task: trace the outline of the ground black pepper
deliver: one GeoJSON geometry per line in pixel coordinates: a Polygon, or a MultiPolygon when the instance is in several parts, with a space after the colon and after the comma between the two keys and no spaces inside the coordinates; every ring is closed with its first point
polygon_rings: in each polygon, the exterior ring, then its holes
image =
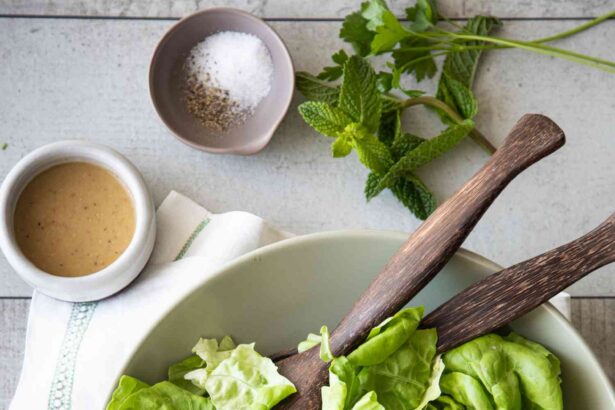
{"type": "Polygon", "coordinates": [[[239,124],[244,121],[248,114],[245,110],[242,110],[238,103],[230,99],[227,91],[205,84],[194,75],[185,71],[185,99],[187,108],[190,113],[195,116],[204,127],[214,131],[226,131],[235,125],[239,124]]]}

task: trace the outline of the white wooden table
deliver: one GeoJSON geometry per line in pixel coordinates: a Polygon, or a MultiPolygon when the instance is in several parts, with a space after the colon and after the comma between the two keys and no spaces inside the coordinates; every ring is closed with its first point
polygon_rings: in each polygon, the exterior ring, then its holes
{"type": "MultiPolygon", "coordinates": [[[[263,216],[284,230],[300,233],[349,228],[361,228],[412,231],[420,223],[387,193],[366,204],[362,195],[366,171],[354,158],[341,160],[330,159],[328,141],[305,126],[296,113],[299,96],[267,149],[253,157],[215,156],[193,150],[174,140],[151,108],[147,87],[147,67],[155,43],[179,16],[213,5],[230,5],[266,17],[286,41],[298,70],[316,71],[328,62],[329,55],[342,46],[337,36],[342,17],[358,6],[359,0],[226,0],[208,1],[164,0],[153,2],[146,0],[0,0],[0,146],[7,142],[8,148],[0,153],[0,178],[4,176],[20,157],[40,145],[63,139],[85,139],[105,143],[123,152],[141,169],[158,204],[172,188],[194,198],[212,211],[245,210],[263,216]]],[[[565,129],[568,140],[564,148],[517,178],[487,213],[464,245],[504,265],[527,258],[587,232],[615,210],[615,76],[545,57],[511,50],[486,54],[477,77],[476,91],[479,101],[478,127],[497,145],[518,117],[527,112],[545,112],[565,129]]],[[[578,25],[615,7],[601,0],[463,0],[439,0],[443,14],[459,19],[485,12],[504,18],[503,37],[537,38],[578,25]]],[[[615,266],[604,268],[571,288],[573,321],[605,364],[607,372],[615,380],[615,266]]],[[[11,271],[4,258],[0,259],[0,408],[7,407],[18,378],[21,363],[30,289],[11,271]]],[[[471,143],[466,143],[420,172],[442,201],[486,161],[485,155],[471,143]]],[[[559,46],[615,60],[615,21],[609,21],[591,31],[560,42],[559,46]]],[[[436,123],[430,113],[416,111],[409,128],[428,135],[436,123]]],[[[411,0],[394,0],[394,8],[400,12],[411,0]]]]}

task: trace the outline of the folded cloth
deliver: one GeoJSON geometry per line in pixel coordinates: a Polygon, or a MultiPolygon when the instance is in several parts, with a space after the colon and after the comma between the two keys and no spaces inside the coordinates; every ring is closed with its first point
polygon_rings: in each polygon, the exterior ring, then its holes
{"type": "MultiPolygon", "coordinates": [[[[162,203],[157,212],[157,241],[149,264],[134,283],[118,294],[98,302],[76,303],[63,302],[46,296],[35,291],[31,302],[26,339],[25,358],[17,390],[10,407],[11,410],[79,410],[104,409],[108,393],[117,382],[116,378],[140,341],[165,314],[168,309],[229,261],[245,253],[291,236],[273,228],[263,219],[245,212],[232,212],[214,215],[181,194],[173,192],[162,203]]],[[[562,299],[564,308],[569,310],[567,299],[562,299]]]]}

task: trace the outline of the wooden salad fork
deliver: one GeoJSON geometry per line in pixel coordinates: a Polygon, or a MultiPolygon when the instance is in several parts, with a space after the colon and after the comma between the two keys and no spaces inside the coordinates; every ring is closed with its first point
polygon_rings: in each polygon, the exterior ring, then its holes
{"type": "Polygon", "coordinates": [[[444,352],[479,336],[486,334],[518,318],[538,306],[595,270],[607,264],[615,262],[615,212],[598,227],[585,235],[569,243],[491,275],[472,285],[429,314],[420,324],[421,328],[436,328],[438,333],[438,352],[444,352]]]}
{"type": "MultiPolygon", "coordinates": [[[[332,333],[330,339],[331,350],[335,356],[347,355],[363,342],[371,329],[406,305],[442,268],[453,256],[489,206],[514,177],[534,163],[561,147],[565,141],[564,132],[552,121],[543,115],[529,114],[522,117],[510,132],[503,144],[489,160],[465,185],[443,204],[415,231],[381,271],[332,333]]],[[[328,365],[320,359],[318,349],[311,349],[305,352],[293,354],[276,362],[280,372],[295,384],[298,392],[279,404],[279,409],[321,409],[321,387],[326,383],[328,365]]]]}

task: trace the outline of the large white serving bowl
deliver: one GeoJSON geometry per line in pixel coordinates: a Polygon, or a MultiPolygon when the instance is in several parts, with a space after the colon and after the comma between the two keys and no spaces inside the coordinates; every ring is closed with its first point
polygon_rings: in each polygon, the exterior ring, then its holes
{"type": "MultiPolygon", "coordinates": [[[[239,342],[256,342],[256,348],[265,355],[294,346],[310,332],[317,332],[323,323],[333,328],[388,260],[406,239],[406,235],[399,233],[368,231],[342,231],[316,234],[298,237],[261,248],[234,261],[212,278],[206,280],[190,295],[172,308],[135,350],[132,358],[122,372],[151,383],[165,379],[168,365],[187,356],[198,338],[231,335],[239,342]]],[[[608,379],[594,355],[569,322],[547,303],[510,325],[515,331],[546,346],[562,360],[564,398],[567,409],[583,409],[604,410],[615,409],[615,393],[608,379]]],[[[501,268],[493,262],[463,249],[409,305],[424,305],[429,312],[472,283],[501,268]]]]}

